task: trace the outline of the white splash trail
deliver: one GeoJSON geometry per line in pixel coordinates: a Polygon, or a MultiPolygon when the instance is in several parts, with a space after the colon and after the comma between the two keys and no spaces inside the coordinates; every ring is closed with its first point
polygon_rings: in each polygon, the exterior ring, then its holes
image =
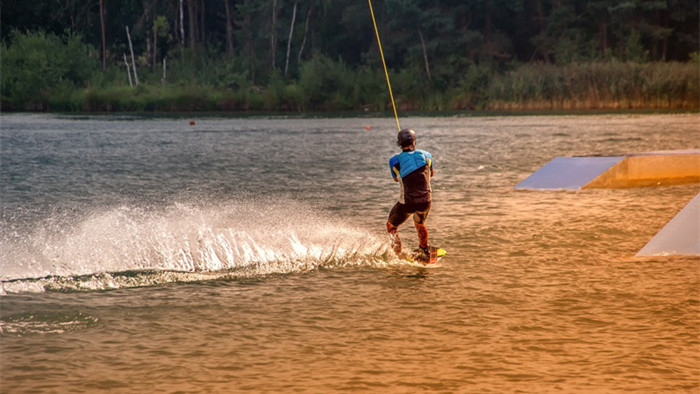
{"type": "Polygon", "coordinates": [[[91,213],[71,221],[50,220],[51,225],[38,229],[2,244],[3,259],[0,263],[2,286],[0,293],[38,290],[42,288],[59,288],[79,290],[94,290],[136,286],[161,282],[201,280],[234,275],[263,275],[306,271],[320,267],[373,266],[385,264],[394,259],[384,238],[360,229],[348,227],[341,219],[332,219],[297,203],[271,204],[257,201],[214,204],[206,206],[179,204],[157,209],[124,206],[91,213]],[[132,275],[119,274],[126,272],[141,272],[139,281],[132,275]]]}

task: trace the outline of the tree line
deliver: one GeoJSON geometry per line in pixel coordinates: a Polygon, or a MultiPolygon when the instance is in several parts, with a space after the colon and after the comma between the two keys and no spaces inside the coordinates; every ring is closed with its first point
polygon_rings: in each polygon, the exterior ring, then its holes
{"type": "MultiPolygon", "coordinates": [[[[46,69],[64,68],[74,75],[57,74],[60,84],[72,83],[78,88],[113,88],[125,85],[133,67],[146,85],[169,84],[245,90],[248,96],[235,99],[248,101],[260,91],[280,90],[278,96],[290,96],[303,107],[316,108],[341,92],[340,85],[357,83],[362,75],[362,87],[343,95],[381,94],[382,84],[372,73],[382,67],[366,0],[61,0],[30,2],[3,2],[0,29],[3,70],[3,106],[11,107],[32,97],[19,98],[9,90],[24,82],[20,76],[5,76],[27,64],[26,53],[44,53],[46,69]],[[320,88],[316,87],[313,73],[331,74],[320,88]],[[309,97],[309,90],[317,89],[322,98],[309,97]],[[66,50],[55,54],[55,45],[66,50]],[[84,63],[75,56],[88,58],[84,63]]],[[[691,61],[699,49],[697,0],[375,0],[374,6],[388,66],[407,96],[429,93],[440,96],[458,86],[474,89],[469,106],[479,102],[492,82],[528,64],[566,67],[571,64],[622,62],[640,64],[691,61]]],[[[359,98],[352,105],[366,106],[373,103],[359,98]]],[[[427,105],[406,103],[417,98],[404,99],[404,105],[423,108],[427,105]]],[[[260,94],[254,101],[266,100],[260,94]]]]}

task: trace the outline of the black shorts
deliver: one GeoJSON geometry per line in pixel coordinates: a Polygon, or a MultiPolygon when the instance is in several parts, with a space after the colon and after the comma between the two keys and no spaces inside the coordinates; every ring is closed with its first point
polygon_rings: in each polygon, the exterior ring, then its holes
{"type": "Polygon", "coordinates": [[[389,215],[388,221],[394,226],[397,227],[406,221],[412,213],[415,222],[420,224],[424,223],[427,218],[432,203],[428,200],[427,202],[402,204],[397,202],[392,209],[389,215]]]}

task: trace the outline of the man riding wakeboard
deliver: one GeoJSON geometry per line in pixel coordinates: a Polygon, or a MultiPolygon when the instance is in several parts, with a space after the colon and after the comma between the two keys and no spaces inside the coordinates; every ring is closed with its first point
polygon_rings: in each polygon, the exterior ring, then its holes
{"type": "Polygon", "coordinates": [[[392,207],[387,223],[387,228],[393,249],[398,256],[401,252],[401,241],[398,234],[398,227],[402,224],[412,215],[418,236],[420,250],[423,255],[421,260],[428,261],[430,257],[430,249],[428,243],[428,231],[425,223],[431,206],[431,192],[430,179],[434,176],[432,155],[428,151],[416,150],[416,133],[409,129],[402,129],[397,136],[397,144],[403,151],[392,157],[389,162],[392,178],[400,184],[400,194],[398,202],[392,207]]]}

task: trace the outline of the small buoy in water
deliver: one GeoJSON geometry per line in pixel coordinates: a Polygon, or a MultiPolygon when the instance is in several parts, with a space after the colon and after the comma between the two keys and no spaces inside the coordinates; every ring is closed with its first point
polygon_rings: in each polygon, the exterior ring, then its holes
{"type": "Polygon", "coordinates": [[[368,125],[366,126],[365,127],[366,130],[370,130],[372,128],[368,125]]]}
{"type": "Polygon", "coordinates": [[[193,126],[195,125],[195,121],[194,120],[190,120],[189,123],[192,127],[193,126]]]}

